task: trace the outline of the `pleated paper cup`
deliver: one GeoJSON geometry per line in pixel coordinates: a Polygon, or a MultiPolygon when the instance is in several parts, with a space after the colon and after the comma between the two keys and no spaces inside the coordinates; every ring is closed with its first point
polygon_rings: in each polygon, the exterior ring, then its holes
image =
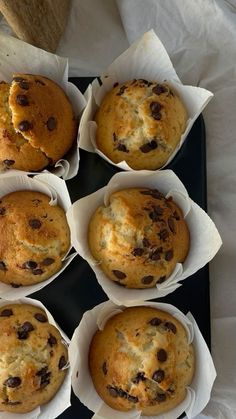
{"type": "Polygon", "coordinates": [[[123,170],[132,170],[125,161],[116,164],[100,151],[96,143],[96,137],[97,125],[94,119],[96,113],[104,97],[113,87],[117,83],[122,83],[134,79],[144,79],[161,83],[166,82],[176,91],[187,109],[188,117],[185,131],[182,135],[179,143],[162,168],[171,162],[186,139],[195,121],[213,96],[213,93],[200,87],[183,85],[180,80],[162,43],[152,29],[135,42],[112,63],[104,72],[100,77],[101,85],[96,78],[85,92],[85,98],[87,103],[81,119],[79,130],[80,137],[79,144],[80,148],[90,152],[95,152],[111,164],[123,170]]]}
{"type": "MultiPolygon", "coordinates": [[[[0,412],[0,419],[53,419],[57,417],[72,404],[70,403],[71,389],[71,374],[72,372],[68,361],[64,368],[67,369],[67,373],[63,382],[57,393],[54,396],[47,404],[40,406],[36,408],[32,411],[28,413],[18,413],[0,412]]],[[[12,304],[27,304],[32,305],[38,307],[46,312],[48,319],[49,323],[55,326],[59,331],[62,337],[62,343],[68,348],[70,341],[66,335],[58,325],[51,314],[43,304],[37,300],[29,298],[22,298],[13,300],[0,299],[0,309],[7,305],[12,304]]]]}
{"type": "Polygon", "coordinates": [[[75,330],[69,348],[70,363],[72,370],[72,387],[75,394],[86,407],[94,412],[93,419],[139,419],[140,417],[144,419],[177,419],[184,411],[189,419],[193,418],[200,413],[209,401],[212,387],[216,377],[216,373],[211,355],[193,316],[189,312],[186,316],[173,305],[163,303],[141,302],[131,306],[147,306],[162,310],[170,314],[183,324],[187,332],[188,342],[193,344],[195,355],[195,371],[192,383],[187,389],[186,396],[184,400],[175,408],[163,414],[154,416],[141,416],[140,411],[134,410],[127,412],[121,412],[110,407],[102,400],[95,390],[90,374],[88,364],[89,347],[92,339],[97,330],[102,330],[108,319],[124,310],[124,306],[117,306],[109,300],[95,307],[84,314],[79,326],[75,330]]]}
{"type": "MultiPolygon", "coordinates": [[[[12,37],[0,34],[0,59],[1,63],[0,70],[0,80],[11,82],[13,73],[24,73],[40,75],[47,77],[57,83],[64,91],[68,97],[72,105],[76,117],[79,118],[86,104],[86,100],[78,88],[68,81],[68,59],[48,52],[12,37]]],[[[67,154],[66,156],[57,161],[50,171],[56,175],[68,179],[72,178],[77,174],[79,166],[79,155],[78,142],[79,136],[77,132],[77,142],[67,154]]]]}
{"type": "Polygon", "coordinates": [[[163,297],[172,292],[181,286],[180,282],[196,272],[210,261],[215,255],[219,249],[222,243],[219,233],[215,225],[206,212],[201,209],[189,196],[184,186],[177,176],[170,170],[165,170],[154,172],[149,171],[131,172],[121,172],[114,175],[106,186],[92,194],[79,200],[74,203],[67,213],[68,220],[72,233],[72,245],[81,256],[89,263],[108,298],[118,304],[130,305],[137,301],[141,301],[150,300],[163,297]],[[91,254],[88,243],[88,226],[91,218],[96,209],[102,205],[109,206],[109,196],[116,191],[128,188],[141,188],[146,188],[157,189],[167,197],[171,196],[181,209],[190,232],[190,247],[188,255],[183,264],[177,263],[175,268],[170,277],[166,279],[163,283],[159,284],[152,288],[144,289],[130,289],[122,287],[107,277],[100,267],[99,261],[96,261],[91,254]]]}
{"type": "MultiPolygon", "coordinates": [[[[25,173],[19,173],[9,171],[0,176],[0,198],[8,194],[16,191],[27,190],[35,191],[43,193],[49,196],[50,200],[49,204],[53,206],[58,204],[66,213],[71,205],[71,202],[65,181],[50,173],[44,173],[33,176],[35,177],[30,177],[25,173]]],[[[0,298],[11,300],[18,298],[24,297],[37,291],[43,288],[59,276],[66,268],[76,255],[76,253],[69,253],[72,247],[71,245],[69,250],[62,260],[62,268],[48,279],[33,285],[25,286],[14,288],[10,285],[0,282],[0,298]]],[[[12,283],[14,283],[14,277],[12,277],[12,283]]],[[[72,235],[71,230],[70,233],[72,235]]]]}

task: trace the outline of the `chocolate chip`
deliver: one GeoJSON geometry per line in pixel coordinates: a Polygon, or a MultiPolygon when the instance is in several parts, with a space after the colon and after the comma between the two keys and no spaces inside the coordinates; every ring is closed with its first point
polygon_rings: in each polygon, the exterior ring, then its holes
{"type": "Polygon", "coordinates": [[[150,142],[146,143],[141,146],[140,147],[141,152],[144,153],[148,153],[153,150],[157,148],[158,145],[157,144],[156,140],[151,140],[150,142]]]}
{"type": "Polygon", "coordinates": [[[155,402],[156,401],[160,403],[166,401],[166,394],[164,393],[157,393],[155,398],[155,402]]]}
{"type": "Polygon", "coordinates": [[[158,279],[157,283],[161,283],[160,284],[164,282],[166,280],[166,276],[164,276],[166,275],[162,276],[158,279]]]}
{"type": "Polygon", "coordinates": [[[50,334],[50,337],[48,339],[48,343],[51,347],[57,344],[57,340],[54,336],[50,334]]]}
{"type": "Polygon", "coordinates": [[[117,147],[118,152],[119,151],[128,153],[129,151],[125,145],[121,143],[119,143],[117,147]]]}
{"type": "Polygon", "coordinates": [[[117,396],[118,398],[118,390],[116,388],[109,385],[108,387],[107,385],[107,388],[109,392],[109,393],[111,396],[116,398],[117,396]]]}
{"type": "Polygon", "coordinates": [[[0,271],[6,271],[7,270],[6,267],[5,263],[2,261],[0,261],[0,271]]]}
{"type": "Polygon", "coordinates": [[[32,271],[33,275],[40,275],[44,273],[44,271],[43,270],[39,268],[40,269],[35,269],[32,271]]]}
{"type": "Polygon", "coordinates": [[[5,309],[1,311],[0,316],[1,317],[9,317],[13,315],[13,313],[12,309],[5,309]]]}
{"type": "Polygon", "coordinates": [[[169,217],[168,220],[168,225],[170,229],[173,234],[176,234],[175,223],[173,217],[169,217]]]}
{"type": "Polygon", "coordinates": [[[144,195],[149,195],[156,199],[163,199],[164,197],[164,195],[156,189],[151,189],[147,190],[141,191],[139,192],[144,195]]]}
{"type": "Polygon", "coordinates": [[[160,238],[162,241],[167,241],[165,240],[169,237],[169,233],[167,229],[162,229],[164,230],[161,230],[158,234],[160,238]]]}
{"type": "Polygon", "coordinates": [[[63,354],[60,358],[58,365],[58,368],[61,370],[67,363],[66,359],[64,355],[63,354]]]}
{"type": "Polygon", "coordinates": [[[28,269],[33,270],[37,268],[37,263],[34,261],[28,260],[30,261],[27,261],[22,265],[23,269],[28,269]]]}
{"type": "Polygon", "coordinates": [[[108,371],[106,362],[105,360],[102,366],[102,370],[104,374],[104,375],[108,375],[107,374],[108,371]]]}
{"type": "Polygon", "coordinates": [[[129,401],[133,403],[137,403],[138,401],[138,397],[133,396],[129,395],[128,396],[128,401],[129,401]]]}
{"type": "Polygon", "coordinates": [[[12,166],[15,162],[15,160],[6,159],[4,160],[3,161],[3,162],[7,167],[12,166]]]}
{"type": "Polygon", "coordinates": [[[157,113],[152,113],[152,117],[156,120],[161,120],[161,113],[159,112],[155,112],[157,113]]]}
{"type": "Polygon", "coordinates": [[[122,279],[126,278],[126,274],[118,270],[112,270],[113,273],[117,278],[122,280],[122,279]]]}
{"type": "Polygon", "coordinates": [[[149,85],[150,82],[144,79],[138,79],[138,82],[140,82],[146,85],[149,85]]]}
{"type": "Polygon", "coordinates": [[[138,384],[140,381],[144,381],[146,380],[145,375],[145,373],[143,372],[138,372],[136,376],[131,380],[134,384],[138,384]]]}
{"type": "Polygon", "coordinates": [[[120,388],[116,391],[118,391],[118,396],[122,398],[127,398],[128,395],[127,392],[126,392],[122,389],[120,388]]]}
{"type": "Polygon", "coordinates": [[[166,261],[170,261],[173,257],[173,250],[171,249],[165,252],[165,259],[166,261]]]}
{"type": "Polygon", "coordinates": [[[117,87],[119,84],[118,82],[117,82],[113,84],[113,88],[117,87]]]}
{"type": "Polygon", "coordinates": [[[133,255],[136,256],[142,256],[144,251],[144,249],[140,248],[134,248],[134,250],[132,252],[133,255]]]}
{"type": "Polygon", "coordinates": [[[19,284],[11,282],[10,285],[14,288],[18,288],[22,286],[22,284],[19,284]]]}
{"type": "Polygon", "coordinates": [[[128,87],[124,85],[122,87],[121,85],[119,92],[115,95],[121,96],[127,88],[128,87]]]}
{"type": "Polygon", "coordinates": [[[45,258],[42,263],[42,265],[47,266],[48,266],[54,263],[56,261],[52,258],[45,258]]]}
{"type": "Polygon", "coordinates": [[[178,211],[174,211],[173,215],[176,220],[180,220],[180,217],[178,213],[176,212],[178,211]]]}
{"type": "Polygon", "coordinates": [[[35,82],[44,86],[45,86],[45,83],[39,79],[35,79],[35,82]]]}
{"type": "Polygon", "coordinates": [[[149,216],[152,220],[153,221],[159,221],[159,217],[163,214],[163,208],[162,208],[159,206],[155,205],[154,207],[153,205],[153,210],[150,214],[149,212],[149,216]]]}
{"type": "Polygon", "coordinates": [[[156,371],[153,374],[152,379],[157,382],[160,383],[162,382],[165,376],[165,374],[163,370],[160,369],[156,371]]]}
{"type": "Polygon", "coordinates": [[[18,126],[19,130],[23,132],[30,130],[32,127],[32,123],[28,122],[30,121],[24,120],[20,122],[18,126]]]}
{"type": "Polygon", "coordinates": [[[17,104],[19,104],[21,106],[28,106],[29,104],[29,103],[28,99],[26,95],[23,95],[19,94],[18,96],[17,94],[16,100],[17,104]]]}
{"type": "Polygon", "coordinates": [[[48,130],[51,131],[55,129],[57,125],[57,122],[55,118],[54,117],[50,117],[47,121],[46,125],[47,125],[48,130]]]}
{"type": "Polygon", "coordinates": [[[168,92],[168,90],[164,85],[158,84],[152,89],[152,92],[157,95],[161,95],[160,94],[168,92]]]}
{"type": "Polygon", "coordinates": [[[46,387],[50,382],[50,380],[51,372],[44,372],[46,373],[41,375],[40,386],[41,389],[46,387]]]}
{"type": "Polygon", "coordinates": [[[46,315],[45,315],[41,313],[36,313],[34,316],[36,320],[37,320],[42,323],[43,323],[47,322],[47,318],[46,315]]]}
{"type": "Polygon", "coordinates": [[[9,377],[4,383],[4,385],[11,388],[15,388],[19,386],[20,386],[21,382],[21,381],[20,377],[9,377]]]}
{"type": "Polygon", "coordinates": [[[46,367],[44,367],[36,373],[36,376],[42,376],[46,374],[48,369],[47,365],[46,367]]]}
{"type": "Polygon", "coordinates": [[[160,349],[157,353],[157,357],[158,361],[163,362],[165,362],[167,359],[167,353],[164,349],[160,349]]]}
{"type": "Polygon", "coordinates": [[[157,249],[150,254],[149,256],[151,260],[156,261],[161,259],[162,248],[159,248],[157,249]]]}
{"type": "Polygon", "coordinates": [[[25,89],[23,90],[28,90],[29,88],[29,83],[23,79],[21,80],[20,80],[19,84],[20,88],[25,89]]]}
{"type": "Polygon", "coordinates": [[[18,339],[22,340],[26,340],[28,338],[29,334],[29,332],[33,331],[34,329],[33,325],[29,322],[25,322],[22,326],[19,327],[17,332],[18,336],[18,339]]]}
{"type": "Polygon", "coordinates": [[[113,136],[113,140],[115,143],[118,139],[114,131],[113,136]]]}
{"type": "Polygon", "coordinates": [[[177,333],[177,329],[175,325],[171,322],[166,322],[164,325],[166,329],[170,331],[175,334],[177,333]]]}
{"type": "Polygon", "coordinates": [[[151,102],[150,104],[150,108],[152,113],[156,113],[160,111],[162,109],[162,105],[158,102],[151,102]]]}
{"type": "Polygon", "coordinates": [[[32,229],[38,229],[40,228],[42,224],[40,220],[36,219],[30,219],[28,222],[28,223],[32,229]]]}
{"type": "Polygon", "coordinates": [[[147,276],[144,276],[141,280],[142,283],[145,284],[150,284],[154,279],[155,278],[151,275],[147,276]]]}
{"type": "Polygon", "coordinates": [[[144,238],[142,242],[143,242],[143,246],[145,247],[149,247],[150,245],[150,243],[148,239],[146,238],[144,238]]]}
{"type": "Polygon", "coordinates": [[[153,326],[159,326],[162,322],[163,321],[159,318],[155,317],[151,319],[148,323],[152,325],[153,326]]]}
{"type": "Polygon", "coordinates": [[[13,77],[13,81],[18,82],[25,81],[25,79],[21,77],[13,77]]]}

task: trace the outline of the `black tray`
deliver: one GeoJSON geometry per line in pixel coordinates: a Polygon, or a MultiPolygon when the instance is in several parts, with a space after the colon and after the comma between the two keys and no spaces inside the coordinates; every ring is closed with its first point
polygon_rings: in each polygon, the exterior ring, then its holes
{"type": "MultiPolygon", "coordinates": [[[[98,283],[94,273],[87,263],[79,256],[77,256],[60,276],[45,288],[33,294],[32,297],[42,301],[52,314],[65,333],[71,338],[74,330],[78,325],[84,312],[107,299],[106,295],[98,283]]],[[[205,132],[203,119],[201,115],[196,121],[185,143],[172,162],[168,165],[168,169],[172,169],[182,181],[192,199],[206,210],[206,175],[205,152],[205,132]]],[[[210,347],[210,318],[208,265],[184,281],[182,286],[173,293],[161,299],[161,301],[172,304],[185,313],[191,311],[209,347],[210,347]]],[[[106,185],[110,179],[118,170],[97,155],[80,150],[80,169],[76,177],[66,182],[73,202],[89,194],[106,185]]],[[[59,416],[63,419],[90,419],[94,414],[81,404],[72,391],[72,406],[59,416]]],[[[72,78],[71,81],[79,87],[83,93],[92,78],[72,78]]]]}

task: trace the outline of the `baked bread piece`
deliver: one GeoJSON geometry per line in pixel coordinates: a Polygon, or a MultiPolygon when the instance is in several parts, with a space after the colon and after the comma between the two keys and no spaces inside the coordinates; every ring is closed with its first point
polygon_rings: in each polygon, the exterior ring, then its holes
{"type": "Polygon", "coordinates": [[[14,74],[11,85],[7,83],[0,83],[0,166],[2,169],[7,168],[12,168],[27,171],[38,171],[49,165],[53,165],[56,161],[64,156],[71,147],[76,136],[77,125],[71,104],[61,87],[48,78],[37,75],[21,74],[14,74]]]}
{"type": "Polygon", "coordinates": [[[60,387],[65,377],[66,371],[62,368],[66,366],[68,357],[67,353],[67,349],[58,330],[52,325],[48,323],[47,315],[44,311],[37,307],[25,304],[10,304],[0,308],[0,333],[1,337],[0,354],[1,365],[0,372],[0,410],[9,412],[22,413],[28,412],[41,405],[46,403],[51,400],[60,387]]]}
{"type": "Polygon", "coordinates": [[[180,209],[171,197],[167,199],[157,190],[145,188],[130,188],[113,193],[110,197],[110,203],[107,207],[103,206],[97,208],[90,221],[88,231],[88,241],[91,252],[108,278],[127,288],[150,288],[164,281],[170,276],[178,262],[183,263],[188,253],[190,240],[188,228],[180,209]]]}
{"type": "Polygon", "coordinates": [[[70,246],[70,232],[65,213],[58,205],[53,206],[49,204],[50,198],[46,195],[39,192],[26,190],[28,191],[17,191],[4,196],[0,200],[0,281],[15,287],[23,285],[31,285],[45,280],[61,269],[62,261],[70,246]]]}
{"type": "Polygon", "coordinates": [[[113,88],[104,98],[95,116],[95,120],[97,124],[96,142],[98,148],[110,159],[115,163],[125,160],[130,167],[137,170],[143,169],[154,170],[163,166],[174,151],[180,140],[181,136],[185,130],[187,118],[187,112],[177,93],[166,83],[161,84],[140,79],[135,79],[122,84],[116,83],[113,88]]]}
{"type": "Polygon", "coordinates": [[[92,379],[96,390],[100,397],[111,407],[118,410],[125,411],[133,409],[141,410],[143,415],[157,415],[170,410],[177,406],[186,396],[186,387],[191,383],[194,372],[194,351],[192,345],[188,344],[186,331],[182,324],[168,313],[149,307],[140,307],[125,308],[122,313],[120,313],[109,319],[102,331],[97,331],[91,342],[89,356],[89,366],[92,379]]]}

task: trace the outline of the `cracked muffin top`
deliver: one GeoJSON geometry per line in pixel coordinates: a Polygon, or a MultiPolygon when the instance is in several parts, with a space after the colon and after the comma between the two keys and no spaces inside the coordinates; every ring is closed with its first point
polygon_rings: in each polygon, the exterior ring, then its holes
{"type": "Polygon", "coordinates": [[[0,82],[0,169],[11,168],[27,171],[39,171],[49,165],[53,165],[56,161],[64,156],[71,147],[76,137],[77,126],[72,107],[66,95],[59,85],[47,78],[38,75],[20,74],[14,74],[12,84],[0,82]]]}
{"type": "Polygon", "coordinates": [[[31,285],[46,280],[62,268],[62,260],[70,246],[70,232],[66,217],[64,210],[57,205],[49,205],[50,198],[46,195],[39,192],[26,190],[28,191],[17,191],[0,198],[0,235],[2,239],[0,241],[0,281],[13,286],[11,287],[18,287],[22,285],[31,285]]]}
{"type": "Polygon", "coordinates": [[[108,320],[103,329],[96,332],[91,342],[89,354],[89,365],[91,376],[96,390],[100,397],[112,408],[123,411],[134,409],[141,410],[143,415],[157,415],[170,410],[177,406],[186,397],[186,388],[192,381],[195,366],[193,345],[189,344],[186,331],[182,324],[174,317],[168,313],[154,308],[141,306],[124,309],[122,313],[117,314],[108,320]]]}
{"type": "Polygon", "coordinates": [[[124,287],[137,289],[154,287],[158,283],[164,282],[172,273],[177,263],[183,263],[188,254],[190,243],[189,230],[181,210],[171,197],[167,198],[156,189],[140,188],[131,188],[114,192],[110,196],[108,206],[99,206],[91,218],[88,229],[88,241],[90,250],[94,258],[109,279],[124,287]]]}
{"type": "Polygon", "coordinates": [[[95,117],[97,125],[96,141],[98,149],[102,151],[106,156],[116,164],[125,160],[132,169],[139,170],[143,169],[154,170],[163,166],[174,151],[180,141],[181,136],[185,130],[187,119],[187,112],[184,105],[175,91],[166,83],[161,84],[156,82],[139,79],[135,79],[121,84],[115,83],[114,88],[104,97],[95,117]]]}
{"type": "Polygon", "coordinates": [[[0,353],[0,410],[9,412],[22,413],[28,412],[41,405],[46,403],[51,400],[60,387],[65,377],[68,356],[67,353],[67,347],[58,330],[53,325],[49,324],[46,313],[38,307],[25,304],[10,304],[0,308],[0,334],[1,338],[0,353]]]}

